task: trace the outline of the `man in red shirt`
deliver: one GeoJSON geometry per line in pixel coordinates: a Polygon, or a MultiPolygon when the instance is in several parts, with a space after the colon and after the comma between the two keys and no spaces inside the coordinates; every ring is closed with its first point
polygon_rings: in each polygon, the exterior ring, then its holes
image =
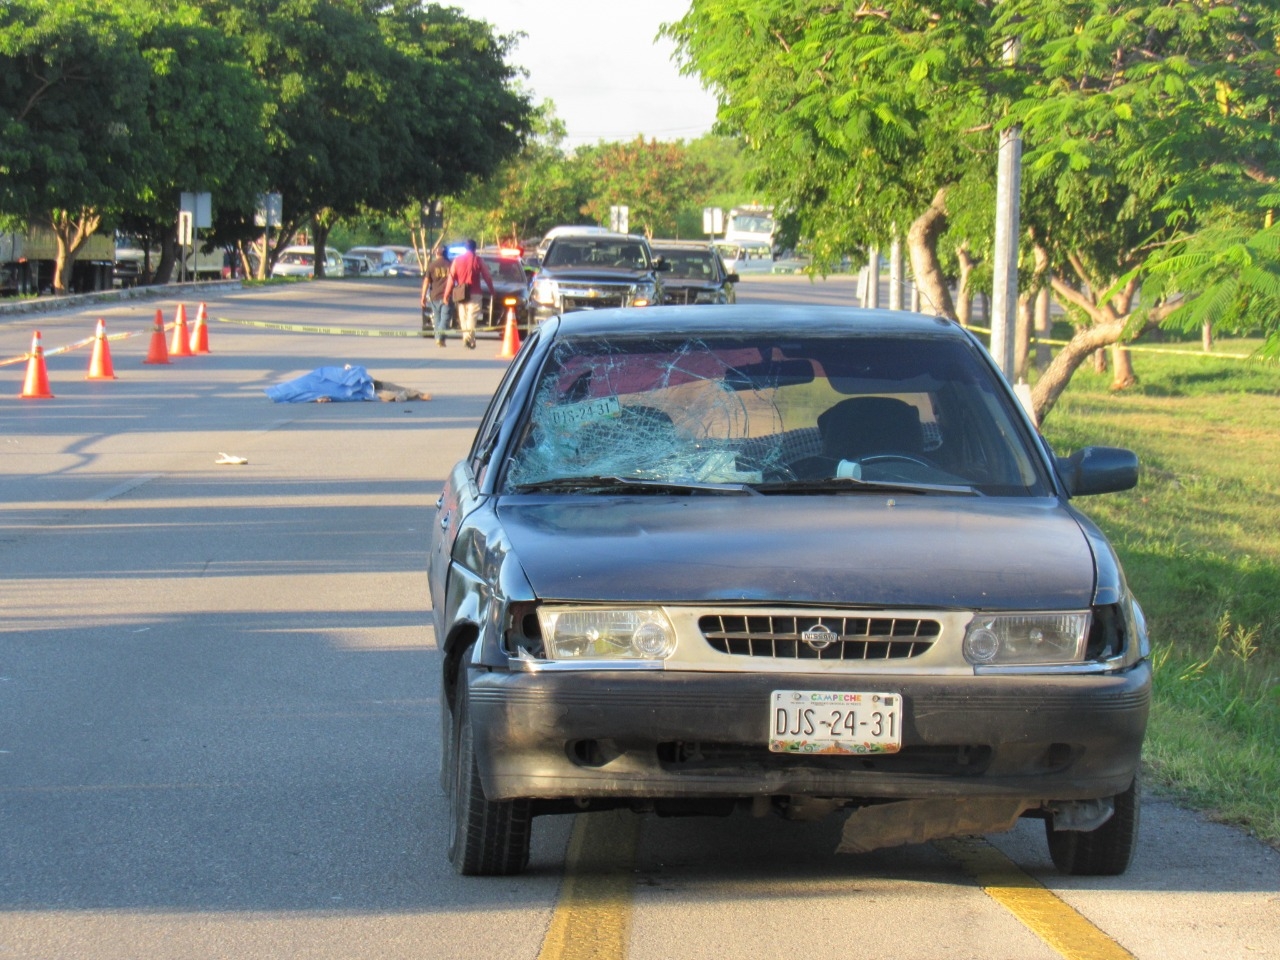
{"type": "Polygon", "coordinates": [[[491,274],[484,262],[476,253],[476,241],[468,239],[465,244],[465,251],[452,261],[443,295],[446,301],[455,304],[459,322],[466,347],[475,349],[475,331],[482,304],[481,281],[488,286],[491,298],[496,301],[497,294],[491,274]]]}

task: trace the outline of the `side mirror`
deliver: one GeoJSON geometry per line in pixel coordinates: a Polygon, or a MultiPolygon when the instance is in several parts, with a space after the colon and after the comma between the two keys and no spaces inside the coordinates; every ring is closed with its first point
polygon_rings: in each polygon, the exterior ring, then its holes
{"type": "Polygon", "coordinates": [[[653,265],[655,271],[662,272],[669,271],[671,266],[664,256],[659,255],[654,258],[653,265]]]}
{"type": "Polygon", "coordinates": [[[725,275],[725,282],[735,284],[741,281],[738,273],[734,272],[731,272],[725,275]]]}
{"type": "Polygon", "coordinates": [[[1132,451],[1122,448],[1091,446],[1080,449],[1068,457],[1056,457],[1057,468],[1070,495],[1074,496],[1123,491],[1135,487],[1138,479],[1138,458],[1132,451]]]}

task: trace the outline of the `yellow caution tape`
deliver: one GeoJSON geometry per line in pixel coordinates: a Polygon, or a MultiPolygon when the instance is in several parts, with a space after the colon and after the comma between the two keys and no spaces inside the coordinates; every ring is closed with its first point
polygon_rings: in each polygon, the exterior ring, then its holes
{"type": "Polygon", "coordinates": [[[210,317],[208,320],[256,328],[315,334],[372,337],[420,337],[422,332],[415,330],[383,330],[329,327],[245,320],[216,317],[210,317]]]}
{"type": "MultiPolygon", "coordinates": [[[[1153,353],[1160,353],[1181,356],[1209,358],[1236,359],[1246,360],[1256,358],[1253,354],[1226,353],[1214,351],[1197,351],[1193,349],[1179,349],[1148,346],[1137,344],[1120,344],[1127,350],[1132,352],[1153,353]]],[[[1041,338],[1032,338],[1030,342],[1031,346],[1038,344],[1048,344],[1052,346],[1066,346],[1070,342],[1055,339],[1041,338]]],[[[970,325],[965,328],[971,331],[990,335],[990,329],[970,325]]],[[[1116,345],[1111,343],[1107,348],[1116,345]]]]}

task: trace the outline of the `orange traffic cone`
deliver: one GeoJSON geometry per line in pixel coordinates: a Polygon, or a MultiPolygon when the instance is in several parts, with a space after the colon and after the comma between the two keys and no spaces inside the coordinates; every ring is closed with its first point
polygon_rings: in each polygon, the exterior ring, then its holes
{"type": "Polygon", "coordinates": [[[169,349],[170,357],[185,357],[193,355],[189,341],[190,333],[186,318],[185,304],[178,304],[172,337],[169,349]]]}
{"type": "Polygon", "coordinates": [[[40,331],[35,331],[29,356],[24,386],[19,398],[31,398],[50,399],[54,396],[50,390],[41,341],[40,331]]]}
{"type": "Polygon", "coordinates": [[[101,317],[98,321],[94,339],[94,344],[88,373],[86,380],[116,380],[108,343],[105,333],[105,325],[101,317]]]}
{"type": "Polygon", "coordinates": [[[520,349],[521,343],[517,326],[516,314],[514,305],[509,305],[506,312],[504,336],[501,350],[497,355],[497,359],[511,359],[515,357],[520,349]]]}
{"type": "Polygon", "coordinates": [[[143,364],[169,364],[170,362],[165,340],[164,325],[161,310],[157,308],[148,354],[143,364]]]}
{"type": "Polygon", "coordinates": [[[191,332],[190,343],[190,348],[193,354],[206,354],[210,353],[208,337],[206,304],[202,301],[199,306],[197,316],[194,327],[191,332]]]}

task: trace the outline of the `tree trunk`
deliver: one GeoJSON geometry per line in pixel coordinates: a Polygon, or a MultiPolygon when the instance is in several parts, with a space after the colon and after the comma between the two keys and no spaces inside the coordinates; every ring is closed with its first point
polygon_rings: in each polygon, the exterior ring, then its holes
{"type": "Polygon", "coordinates": [[[1132,366],[1131,353],[1123,344],[1117,342],[1112,346],[1113,364],[1113,377],[1110,389],[1114,392],[1122,391],[1136,385],[1137,379],[1132,366]]]}
{"type": "Polygon", "coordinates": [[[967,328],[971,323],[973,302],[971,288],[971,279],[975,266],[975,262],[969,253],[966,244],[955,250],[959,267],[959,278],[957,286],[957,294],[955,307],[957,320],[963,326],[967,328]]]}
{"type": "Polygon", "coordinates": [[[155,268],[155,284],[168,284],[173,278],[174,269],[178,261],[177,230],[176,226],[166,229],[160,235],[160,259],[155,268]]]}
{"type": "Polygon", "coordinates": [[[913,271],[923,301],[934,315],[956,319],[955,307],[937,256],[937,239],[946,226],[946,211],[945,202],[947,187],[937,192],[929,208],[911,224],[907,236],[913,271]]]}
{"type": "Polygon", "coordinates": [[[1079,329],[1048,366],[1033,388],[1032,399],[1037,421],[1043,423],[1065,389],[1076,369],[1096,352],[1117,341],[1124,328],[1122,320],[1079,329]]]}
{"type": "Polygon", "coordinates": [[[1014,382],[1024,382],[1026,378],[1033,320],[1034,293],[1019,296],[1015,315],[1014,342],[1014,382]]]}
{"type": "Polygon", "coordinates": [[[322,279],[326,276],[325,265],[327,237],[336,219],[329,210],[325,210],[315,216],[313,220],[313,248],[315,256],[313,274],[316,279],[322,279]]]}
{"type": "Polygon", "coordinates": [[[1051,347],[1048,341],[1052,335],[1051,304],[1050,287],[1051,279],[1046,273],[1045,282],[1040,288],[1037,294],[1035,304],[1035,317],[1036,343],[1035,360],[1037,370],[1042,371],[1046,369],[1052,359],[1051,347]]]}
{"type": "Polygon", "coordinates": [[[69,210],[58,210],[50,212],[45,221],[53,232],[56,241],[55,270],[53,280],[54,294],[66,294],[70,286],[70,279],[76,256],[100,224],[101,217],[98,211],[91,208],[81,208],[77,215],[73,216],[69,210]]]}

